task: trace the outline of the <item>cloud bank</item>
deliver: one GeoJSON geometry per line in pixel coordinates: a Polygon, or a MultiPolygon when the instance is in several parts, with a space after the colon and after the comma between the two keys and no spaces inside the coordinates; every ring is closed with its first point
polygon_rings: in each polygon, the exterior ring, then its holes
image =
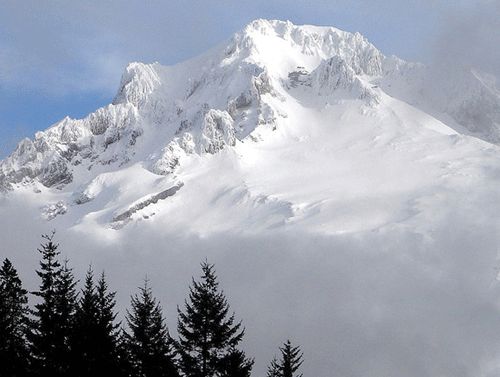
{"type": "Polygon", "coordinates": [[[430,55],[430,63],[438,65],[443,68],[450,66],[460,66],[479,69],[484,72],[500,77],[500,35],[500,2],[487,0],[472,3],[467,6],[454,8],[444,17],[431,47],[430,55]]]}
{"type": "MultiPolygon", "coordinates": [[[[256,359],[254,375],[264,375],[267,364],[282,341],[288,338],[301,345],[305,354],[304,375],[317,377],[346,376],[398,377],[447,376],[487,377],[498,375],[500,344],[499,286],[496,275],[498,240],[494,224],[480,223],[459,213],[452,213],[436,226],[433,238],[402,229],[380,232],[370,232],[328,237],[310,234],[291,234],[279,231],[251,236],[224,234],[201,237],[191,234],[173,234],[150,227],[131,226],[111,239],[99,238],[93,241],[87,236],[69,230],[58,233],[63,255],[69,257],[81,281],[90,262],[96,272],[105,268],[112,288],[118,290],[118,305],[122,314],[145,275],[151,280],[155,295],[162,301],[170,329],[175,334],[177,305],[182,305],[192,276],[199,276],[199,262],[206,257],[216,264],[221,283],[238,318],[243,320],[246,330],[245,350],[256,359]]],[[[48,231],[49,224],[42,221],[30,230],[23,229],[22,219],[29,215],[21,206],[4,202],[0,207],[0,218],[10,220],[2,222],[2,234],[10,236],[4,238],[2,255],[12,258],[29,289],[34,289],[38,283],[34,270],[37,264],[38,234],[48,231]]]]}

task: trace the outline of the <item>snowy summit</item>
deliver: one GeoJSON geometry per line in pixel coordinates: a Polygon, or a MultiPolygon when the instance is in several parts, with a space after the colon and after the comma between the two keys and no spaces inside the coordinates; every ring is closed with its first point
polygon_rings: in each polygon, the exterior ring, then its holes
{"type": "Polygon", "coordinates": [[[344,32],[331,27],[296,26],[289,22],[257,19],[223,44],[194,59],[172,66],[137,63],[128,64],[113,103],[79,120],[66,118],[35,136],[34,140],[22,140],[12,155],[0,163],[0,186],[5,193],[13,190],[20,196],[35,192],[34,201],[43,204],[42,215],[49,220],[63,214],[61,221],[68,225],[76,223],[119,228],[128,222],[152,217],[168,219],[188,200],[190,204],[183,217],[168,221],[171,227],[185,223],[198,230],[236,228],[252,230],[274,226],[302,226],[330,233],[372,229],[404,221],[410,222],[425,212],[425,195],[442,189],[464,169],[479,169],[477,163],[469,167],[471,159],[480,159],[487,163],[497,158],[494,143],[500,142],[500,95],[475,72],[468,72],[454,83],[430,81],[431,71],[424,66],[384,55],[360,34],[344,32]],[[207,223],[199,213],[208,213],[221,218],[215,223],[207,223]],[[208,206],[217,198],[215,209],[208,206]]]}

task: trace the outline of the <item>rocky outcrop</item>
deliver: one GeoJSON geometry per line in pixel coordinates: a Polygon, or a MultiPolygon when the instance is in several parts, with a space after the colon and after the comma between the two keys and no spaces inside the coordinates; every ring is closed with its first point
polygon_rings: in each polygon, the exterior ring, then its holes
{"type": "Polygon", "coordinates": [[[136,213],[152,204],[156,204],[158,201],[168,199],[166,198],[173,196],[183,185],[182,181],[165,190],[158,193],[152,195],[137,202],[124,211],[119,213],[113,217],[112,222],[114,223],[113,227],[119,227],[123,225],[136,213]]]}

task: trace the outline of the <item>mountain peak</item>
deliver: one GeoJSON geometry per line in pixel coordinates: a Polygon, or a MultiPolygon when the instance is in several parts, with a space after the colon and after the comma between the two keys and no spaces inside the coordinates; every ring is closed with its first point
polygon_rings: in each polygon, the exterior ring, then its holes
{"type": "Polygon", "coordinates": [[[146,64],[141,62],[130,62],[127,66],[121,78],[118,92],[113,101],[114,104],[129,102],[139,107],[147,100],[147,98],[161,82],[161,80],[155,68],[159,66],[159,63],[146,64]]]}
{"type": "MultiPolygon", "coordinates": [[[[347,101],[357,101],[359,106],[378,106],[386,94],[424,107],[434,108],[433,114],[445,113],[463,121],[464,128],[475,131],[485,129],[485,138],[496,141],[498,118],[495,107],[499,101],[497,92],[482,89],[485,85],[447,86],[440,98],[450,98],[458,89],[463,102],[443,101],[429,95],[425,67],[405,62],[394,57],[387,57],[359,33],[350,33],[331,27],[305,25],[297,26],[288,21],[258,19],[248,24],[224,45],[211,50],[199,57],[171,66],[133,62],[126,67],[114,102],[78,120],[66,118],[44,131],[37,133],[33,141],[23,141],[12,155],[0,163],[0,187],[7,189],[27,183],[49,187],[62,187],[70,183],[80,184],[95,171],[109,171],[138,163],[153,173],[163,175],[175,173],[186,159],[207,154],[214,154],[227,147],[232,147],[241,142],[255,142],[272,136],[272,132],[291,133],[292,115],[298,107],[307,104],[321,109],[347,101]],[[481,105],[476,104],[477,91],[481,94],[481,105]],[[469,122],[471,118],[479,120],[479,124],[469,122]]],[[[470,76],[479,84],[478,78],[470,76]]],[[[444,91],[432,90],[439,94],[444,91]]]]}
{"type": "Polygon", "coordinates": [[[331,26],[297,25],[288,20],[268,19],[260,19],[256,19],[248,23],[242,30],[242,32],[248,34],[256,32],[266,35],[276,34],[281,37],[285,37],[294,33],[299,32],[321,35],[324,35],[328,33],[351,34],[331,26]]]}
{"type": "Polygon", "coordinates": [[[318,67],[321,62],[334,56],[338,56],[345,60],[348,64],[352,64],[355,71],[373,75],[380,74],[382,69],[382,61],[386,57],[359,33],[350,33],[331,27],[307,25],[295,25],[289,21],[258,19],[250,23],[240,32],[233,37],[232,42],[226,50],[230,54],[236,51],[245,56],[246,60],[262,65],[280,77],[285,77],[298,66],[310,71],[318,67]]]}

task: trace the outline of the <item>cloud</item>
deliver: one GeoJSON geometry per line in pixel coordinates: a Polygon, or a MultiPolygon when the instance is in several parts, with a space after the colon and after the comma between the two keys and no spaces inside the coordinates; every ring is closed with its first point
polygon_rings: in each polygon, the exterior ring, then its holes
{"type": "MultiPolygon", "coordinates": [[[[120,232],[108,231],[112,238],[89,237],[69,229],[57,233],[63,255],[68,257],[81,280],[89,263],[98,271],[105,268],[111,287],[118,290],[117,300],[122,314],[146,274],[150,278],[155,295],[162,301],[170,330],[175,334],[177,304],[182,306],[192,276],[199,276],[199,262],[206,257],[216,265],[222,286],[238,319],[242,319],[246,329],[245,348],[249,355],[256,358],[255,375],[264,375],[266,365],[277,351],[278,345],[289,337],[303,348],[305,356],[304,375],[320,377],[340,376],[407,377],[437,376],[490,377],[498,374],[498,354],[500,350],[500,318],[498,304],[500,289],[496,276],[498,237],[494,224],[485,220],[470,218],[459,211],[434,224],[432,235],[423,236],[404,228],[375,232],[327,236],[277,230],[248,236],[232,233],[201,237],[191,234],[169,233],[168,229],[130,224],[120,232]]],[[[11,201],[0,204],[0,219],[10,219],[1,223],[4,254],[18,267],[28,288],[35,289],[38,282],[36,274],[38,234],[49,231],[55,225],[40,221],[25,229],[26,219],[34,216],[24,204],[11,201]]]]}
{"type": "Polygon", "coordinates": [[[430,51],[431,63],[440,66],[462,66],[475,68],[500,77],[500,35],[500,2],[487,0],[470,2],[450,9],[443,18],[430,51]]]}

